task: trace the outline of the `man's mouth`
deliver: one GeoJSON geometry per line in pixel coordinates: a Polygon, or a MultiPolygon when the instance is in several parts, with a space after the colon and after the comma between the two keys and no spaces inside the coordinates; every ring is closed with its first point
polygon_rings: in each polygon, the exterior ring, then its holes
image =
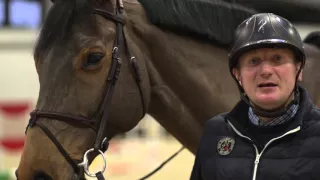
{"type": "Polygon", "coordinates": [[[270,82],[266,83],[261,83],[257,86],[261,88],[266,87],[276,87],[277,85],[277,84],[270,82]]]}

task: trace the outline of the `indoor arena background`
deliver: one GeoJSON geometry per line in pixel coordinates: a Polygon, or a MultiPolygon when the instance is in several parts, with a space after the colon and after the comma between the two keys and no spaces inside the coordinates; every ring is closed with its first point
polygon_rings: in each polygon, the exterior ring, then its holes
{"type": "MultiPolygon", "coordinates": [[[[23,146],[25,126],[29,117],[29,112],[33,109],[37,99],[39,89],[38,80],[33,61],[32,53],[33,45],[36,39],[41,20],[45,15],[51,4],[48,0],[41,3],[32,1],[12,0],[11,6],[10,23],[5,24],[4,5],[4,0],[0,0],[0,21],[1,25],[6,24],[5,26],[0,27],[0,120],[0,180],[7,180],[8,173],[12,173],[17,167],[23,146]]],[[[129,132],[112,140],[109,149],[106,154],[107,160],[107,165],[106,178],[113,180],[125,180],[138,179],[153,170],[181,147],[181,144],[169,134],[151,117],[147,115],[136,128],[129,132]]],[[[183,150],[178,156],[171,161],[162,169],[150,178],[152,180],[166,179],[171,176],[177,179],[188,179],[192,168],[194,157],[189,151],[183,150]]],[[[320,25],[297,25],[303,39],[309,31],[320,30],[320,25]]],[[[101,169],[101,162],[97,158],[89,168],[94,171],[101,169]]]]}

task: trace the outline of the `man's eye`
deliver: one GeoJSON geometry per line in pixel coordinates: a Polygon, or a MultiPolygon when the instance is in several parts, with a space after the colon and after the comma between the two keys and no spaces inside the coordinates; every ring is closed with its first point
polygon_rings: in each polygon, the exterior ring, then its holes
{"type": "Polygon", "coordinates": [[[256,58],[252,58],[254,59],[250,59],[249,62],[250,65],[255,65],[260,61],[256,58]]]}
{"type": "Polygon", "coordinates": [[[282,60],[283,59],[282,56],[278,55],[275,55],[273,59],[278,62],[282,60]]]}

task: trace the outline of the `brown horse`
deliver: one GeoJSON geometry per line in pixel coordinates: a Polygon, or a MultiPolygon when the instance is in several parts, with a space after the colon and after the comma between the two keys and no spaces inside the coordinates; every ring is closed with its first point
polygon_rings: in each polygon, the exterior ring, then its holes
{"type": "MultiPolygon", "coordinates": [[[[85,152],[92,148],[94,152],[89,158],[89,163],[99,152],[107,150],[107,142],[118,133],[126,132],[134,128],[146,113],[150,114],[168,131],[193,153],[195,152],[201,135],[204,122],[213,116],[231,109],[239,99],[238,89],[229,74],[226,48],[232,40],[233,31],[240,22],[256,12],[238,5],[224,2],[182,0],[154,0],[126,1],[123,5],[121,0],[56,0],[45,21],[35,48],[34,57],[40,85],[40,91],[36,109],[31,116],[24,149],[17,172],[18,178],[23,180],[34,179],[77,179],[79,174],[83,176],[83,168],[77,165],[83,158],[85,152]]],[[[304,72],[305,86],[311,94],[315,102],[320,103],[319,88],[320,51],[315,45],[305,44],[307,56],[307,64],[304,72]]]]}

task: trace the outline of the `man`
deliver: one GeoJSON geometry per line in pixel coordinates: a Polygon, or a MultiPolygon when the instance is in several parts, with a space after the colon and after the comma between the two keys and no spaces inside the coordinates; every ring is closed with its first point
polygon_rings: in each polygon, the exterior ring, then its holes
{"type": "Polygon", "coordinates": [[[229,53],[229,66],[232,77],[235,79],[240,91],[241,99],[230,112],[223,113],[207,121],[196,156],[190,180],[301,180],[320,179],[320,111],[313,103],[306,90],[296,83],[302,79],[302,69],[305,63],[305,55],[301,38],[294,26],[287,20],[279,16],[268,13],[260,13],[247,19],[236,28],[235,41],[229,53]]]}

